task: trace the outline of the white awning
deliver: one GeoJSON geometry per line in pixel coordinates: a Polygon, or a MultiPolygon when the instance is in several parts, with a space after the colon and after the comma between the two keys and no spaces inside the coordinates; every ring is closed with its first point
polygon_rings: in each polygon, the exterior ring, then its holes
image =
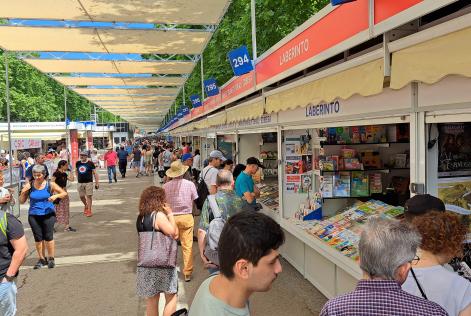
{"type": "Polygon", "coordinates": [[[230,1],[224,0],[141,0],[137,1],[127,0],[101,0],[97,1],[91,0],[24,0],[8,1],[0,1],[0,17],[6,18],[37,19],[76,20],[82,21],[123,22],[157,23],[176,24],[192,24],[194,25],[217,24],[223,15],[230,1]]]}
{"type": "Polygon", "coordinates": [[[180,77],[110,77],[76,77],[54,76],[54,79],[60,83],[67,86],[98,86],[102,85],[109,86],[179,86],[184,84],[186,78],[180,77]]]}

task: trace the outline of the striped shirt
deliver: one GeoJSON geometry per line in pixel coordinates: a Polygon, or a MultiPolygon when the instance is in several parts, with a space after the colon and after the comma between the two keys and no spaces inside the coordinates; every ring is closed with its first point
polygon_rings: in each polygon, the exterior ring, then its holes
{"type": "Polygon", "coordinates": [[[377,316],[381,315],[398,316],[412,315],[417,316],[445,316],[449,314],[439,305],[408,293],[402,290],[400,285],[396,281],[388,280],[360,280],[356,288],[353,292],[331,299],[326,303],[321,312],[320,316],[377,316]]]}

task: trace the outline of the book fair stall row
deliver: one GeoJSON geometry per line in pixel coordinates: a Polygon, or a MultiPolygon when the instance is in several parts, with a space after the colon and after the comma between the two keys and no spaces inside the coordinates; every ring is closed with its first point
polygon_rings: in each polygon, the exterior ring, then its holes
{"type": "Polygon", "coordinates": [[[238,163],[244,163],[248,157],[255,156],[265,165],[255,179],[261,190],[260,202],[263,206],[263,212],[276,220],[286,232],[286,241],[281,250],[282,255],[308,280],[329,298],[352,290],[362,275],[358,263],[358,244],[363,225],[369,217],[377,215],[389,218],[398,218],[403,214],[405,201],[413,194],[429,193],[439,197],[445,202],[447,209],[469,216],[471,205],[471,77],[471,13],[464,13],[379,46],[286,84],[262,91],[249,100],[223,108],[169,131],[175,138],[198,139],[199,146],[210,143],[238,163]]]}

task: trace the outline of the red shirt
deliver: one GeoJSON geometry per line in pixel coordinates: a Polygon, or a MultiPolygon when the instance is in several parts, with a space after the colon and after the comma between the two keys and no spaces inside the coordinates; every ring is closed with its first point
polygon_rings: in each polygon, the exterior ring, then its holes
{"type": "Polygon", "coordinates": [[[118,157],[116,152],[114,151],[107,151],[104,156],[104,159],[107,167],[112,166],[116,166],[117,159],[118,157]]]}

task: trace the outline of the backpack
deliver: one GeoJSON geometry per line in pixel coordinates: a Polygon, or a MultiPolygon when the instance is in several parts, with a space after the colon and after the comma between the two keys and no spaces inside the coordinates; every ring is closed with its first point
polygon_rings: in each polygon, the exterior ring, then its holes
{"type": "Polygon", "coordinates": [[[7,234],[7,225],[8,227],[7,213],[3,211],[0,211],[0,229],[3,235],[8,239],[7,234]]]}
{"type": "Polygon", "coordinates": [[[196,206],[198,210],[202,210],[204,203],[209,195],[209,191],[207,185],[205,181],[205,177],[207,174],[211,169],[212,168],[209,168],[204,175],[203,175],[198,179],[197,186],[197,191],[198,197],[195,201],[196,206]]]}
{"type": "Polygon", "coordinates": [[[214,264],[219,265],[218,250],[218,244],[220,236],[226,222],[226,220],[222,218],[222,215],[214,195],[209,195],[207,199],[208,199],[209,205],[214,218],[210,221],[208,230],[205,239],[204,255],[214,264]]]}
{"type": "Polygon", "coordinates": [[[171,162],[172,158],[172,154],[170,152],[166,151],[163,154],[163,162],[165,165],[169,165],[172,161],[171,162]]]}

